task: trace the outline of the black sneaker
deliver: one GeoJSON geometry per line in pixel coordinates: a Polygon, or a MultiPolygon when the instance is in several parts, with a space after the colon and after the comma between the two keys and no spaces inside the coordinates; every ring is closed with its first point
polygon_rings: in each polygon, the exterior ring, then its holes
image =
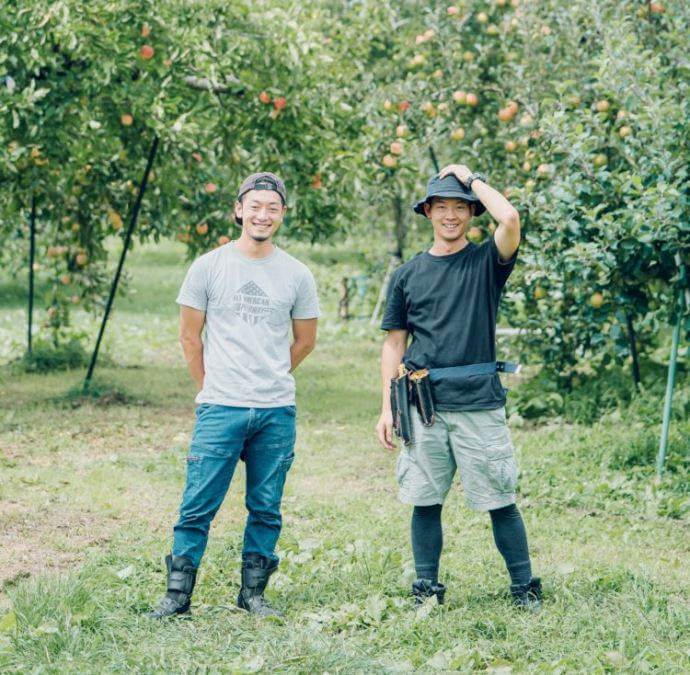
{"type": "Polygon", "coordinates": [[[512,584],[510,588],[515,606],[528,611],[535,612],[539,611],[541,607],[542,591],[542,587],[540,578],[532,578],[528,584],[512,584]]]}
{"type": "Polygon", "coordinates": [[[421,605],[430,597],[435,596],[439,605],[443,604],[446,590],[445,585],[433,581],[429,579],[418,579],[412,583],[412,594],[415,601],[415,605],[421,605]]]}

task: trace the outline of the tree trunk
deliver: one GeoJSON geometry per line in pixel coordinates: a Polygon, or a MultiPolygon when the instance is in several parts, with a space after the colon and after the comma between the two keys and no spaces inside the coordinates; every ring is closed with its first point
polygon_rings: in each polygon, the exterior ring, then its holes
{"type": "Polygon", "coordinates": [[[394,247],[390,254],[402,261],[404,256],[404,251],[406,235],[406,225],[403,208],[403,201],[401,196],[398,192],[393,199],[394,215],[395,220],[394,225],[394,247]]]}
{"type": "Polygon", "coordinates": [[[400,265],[403,259],[406,235],[406,225],[403,207],[403,198],[398,192],[393,198],[394,222],[392,227],[387,232],[389,241],[390,257],[388,265],[375,307],[370,320],[370,325],[376,325],[379,314],[386,298],[389,280],[396,267],[400,265]]]}
{"type": "Polygon", "coordinates": [[[339,305],[338,315],[340,320],[346,321],[350,319],[349,308],[349,298],[350,294],[349,281],[348,277],[344,277],[341,279],[339,305]]]}

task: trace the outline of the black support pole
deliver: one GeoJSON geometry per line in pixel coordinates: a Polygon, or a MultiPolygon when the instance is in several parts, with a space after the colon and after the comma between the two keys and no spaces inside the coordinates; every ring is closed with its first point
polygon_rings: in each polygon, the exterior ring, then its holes
{"type": "Polygon", "coordinates": [[[434,150],[432,146],[429,146],[429,152],[435,171],[439,174],[440,170],[437,158],[434,150]]]}
{"type": "Polygon", "coordinates": [[[29,262],[29,282],[28,305],[28,329],[27,340],[28,354],[32,355],[32,326],[34,295],[34,274],[35,252],[35,231],[36,207],[35,194],[32,194],[30,216],[30,239],[29,262]]]}
{"type": "Polygon", "coordinates": [[[119,282],[120,277],[133,232],[135,228],[144,194],[147,186],[149,175],[156,155],[159,139],[155,135],[148,156],[147,163],[130,218],[123,247],[114,279],[110,291],[103,318],[91,360],[83,386],[83,393],[87,392],[90,384],[97,359],[102,339],[112,306],[119,282]]]}

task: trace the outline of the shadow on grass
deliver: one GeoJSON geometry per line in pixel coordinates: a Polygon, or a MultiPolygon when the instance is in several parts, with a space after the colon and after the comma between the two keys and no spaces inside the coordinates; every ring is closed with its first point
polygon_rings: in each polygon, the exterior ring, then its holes
{"type": "Polygon", "coordinates": [[[86,388],[82,383],[72,387],[66,392],[53,398],[52,403],[59,407],[65,407],[76,408],[88,403],[103,407],[135,404],[139,406],[150,405],[150,401],[134,395],[121,385],[104,379],[97,378],[92,380],[86,388]]]}

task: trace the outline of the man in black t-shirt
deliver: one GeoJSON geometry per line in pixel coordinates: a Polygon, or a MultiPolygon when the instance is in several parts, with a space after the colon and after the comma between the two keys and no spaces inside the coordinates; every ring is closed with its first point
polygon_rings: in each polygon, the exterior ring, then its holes
{"type": "Polygon", "coordinates": [[[401,450],[397,465],[400,501],[414,505],[411,532],[417,578],[412,589],[417,603],[434,595],[442,603],[446,587],[437,580],[442,544],[441,509],[458,467],[469,507],[490,513],[495,542],[507,565],[511,580],[511,591],[516,605],[532,610],[540,608],[541,580],[532,577],[525,526],[515,503],[517,468],[505,416],[505,393],[495,368],[490,367],[496,362],[495,339],[496,319],[501,292],[514,266],[520,241],[520,215],[507,199],[464,165],[450,165],[429,180],[426,197],[414,206],[415,211],[431,220],[435,244],[397,269],[391,279],[382,329],[388,331],[382,350],[382,412],[376,428],[381,445],[393,450],[393,421],[390,399],[390,384],[402,362],[408,371],[431,370],[436,417],[433,426],[424,426],[417,411],[412,408],[412,441],[401,450]],[[466,240],[469,220],[487,210],[498,224],[493,238],[480,246],[466,240]],[[483,363],[473,372],[457,368],[483,363]]]}

